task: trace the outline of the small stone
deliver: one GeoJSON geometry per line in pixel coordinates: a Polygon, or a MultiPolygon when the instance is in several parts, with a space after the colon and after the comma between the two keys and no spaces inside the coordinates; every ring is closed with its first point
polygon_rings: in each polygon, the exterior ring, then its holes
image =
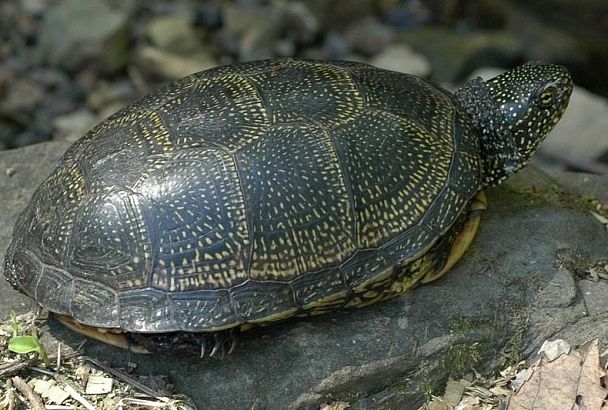
{"type": "Polygon", "coordinates": [[[283,13],[283,22],[289,37],[293,38],[297,43],[304,44],[308,44],[312,42],[320,29],[320,23],[315,14],[311,12],[307,4],[301,1],[294,1],[286,3],[283,13]]]}
{"type": "Polygon", "coordinates": [[[43,13],[48,6],[46,0],[20,0],[20,5],[23,11],[29,14],[34,15],[39,15],[43,13]]]}
{"type": "Polygon", "coordinates": [[[224,9],[224,15],[223,28],[238,34],[242,34],[254,28],[268,24],[269,20],[274,20],[278,17],[276,9],[257,5],[252,2],[245,2],[241,4],[227,4],[224,9]]]}
{"type": "Polygon", "coordinates": [[[194,16],[194,21],[195,25],[209,29],[216,29],[221,26],[222,22],[222,8],[220,4],[216,4],[211,2],[203,2],[205,3],[195,5],[193,10],[194,16]]]}
{"type": "Polygon", "coordinates": [[[464,380],[449,380],[446,385],[445,392],[443,398],[446,402],[453,406],[457,405],[460,401],[464,394],[466,387],[472,384],[464,380]]]}
{"type": "Polygon", "coordinates": [[[239,59],[242,61],[249,61],[265,59],[274,57],[276,47],[281,36],[281,32],[279,27],[277,24],[269,23],[270,24],[260,25],[251,29],[244,33],[240,41],[239,48],[239,59]]]}
{"type": "Polygon", "coordinates": [[[561,339],[557,339],[552,341],[545,340],[538,352],[539,354],[543,354],[550,362],[554,360],[558,357],[563,354],[568,354],[571,348],[569,343],[561,339]]]}
{"type": "Polygon", "coordinates": [[[350,53],[351,49],[349,44],[341,33],[334,31],[330,31],[326,33],[323,45],[323,50],[326,55],[330,58],[336,59],[340,59],[350,53]]]}
{"type": "Polygon", "coordinates": [[[107,1],[97,0],[65,0],[49,8],[44,18],[39,37],[38,56],[42,61],[56,65],[75,72],[83,66],[92,64],[109,71],[117,70],[125,66],[127,59],[128,35],[127,30],[128,14],[126,10],[110,7],[107,1]]]}
{"type": "Polygon", "coordinates": [[[228,52],[238,55],[238,59],[242,61],[256,60],[275,57],[277,44],[283,37],[282,12],[276,8],[261,6],[248,2],[243,4],[226,6],[224,10],[224,24],[219,36],[222,43],[228,52]]]}
{"type": "Polygon", "coordinates": [[[78,109],[79,110],[63,115],[54,118],[53,123],[55,130],[55,139],[72,141],[76,141],[97,123],[98,119],[92,112],[85,108],[78,109]]]}
{"type": "Polygon", "coordinates": [[[5,95],[0,102],[0,112],[9,117],[16,117],[21,116],[25,113],[35,110],[43,100],[45,96],[45,89],[37,83],[28,78],[24,77],[10,83],[5,95]]]}
{"type": "Polygon", "coordinates": [[[85,390],[85,394],[105,394],[111,392],[112,390],[113,379],[108,377],[104,377],[99,375],[89,375],[85,390]]]}
{"type": "Polygon", "coordinates": [[[141,47],[137,53],[137,65],[141,70],[149,75],[160,77],[162,79],[177,79],[193,73],[211,68],[217,65],[216,61],[211,56],[204,52],[194,55],[186,57],[157,48],[151,47],[141,47]]]}
{"type": "Polygon", "coordinates": [[[11,167],[10,167],[6,169],[6,174],[9,178],[15,175],[16,171],[15,168],[11,167]]]}
{"type": "Polygon", "coordinates": [[[204,47],[201,40],[202,34],[195,29],[192,24],[192,19],[190,16],[176,15],[171,15],[155,18],[149,23],[147,29],[147,34],[153,46],[157,47],[161,49],[184,55],[192,52],[196,52],[204,47]]]}
{"type": "Polygon", "coordinates": [[[389,26],[385,25],[373,17],[369,17],[360,21],[353,23],[347,31],[345,37],[347,42],[354,51],[361,53],[366,56],[372,56],[380,52],[391,43],[394,37],[394,32],[389,26]]]}
{"type": "Polygon", "coordinates": [[[123,80],[125,81],[115,81],[107,83],[103,82],[98,84],[93,91],[88,94],[86,102],[87,106],[97,111],[104,110],[107,106],[118,102],[126,105],[127,102],[132,101],[135,91],[132,81],[123,80]]]}
{"type": "Polygon", "coordinates": [[[406,44],[391,44],[380,53],[370,60],[371,64],[377,67],[400,72],[407,73],[423,77],[428,76],[432,70],[429,62],[422,54],[418,53],[406,44]]]}

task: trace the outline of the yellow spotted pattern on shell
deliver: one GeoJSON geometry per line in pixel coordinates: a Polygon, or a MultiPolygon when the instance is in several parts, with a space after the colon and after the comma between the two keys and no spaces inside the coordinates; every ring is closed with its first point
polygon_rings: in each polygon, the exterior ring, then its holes
{"type": "Polygon", "coordinates": [[[208,331],[273,320],[376,300],[392,284],[394,268],[415,260],[409,269],[418,272],[422,255],[455,224],[480,185],[479,146],[447,93],[417,78],[355,63],[326,63],[285,59],[216,68],[181,79],[121,110],[88,133],[69,149],[49,179],[42,185],[18,223],[32,231],[12,248],[21,266],[16,270],[33,272],[19,281],[25,289],[51,310],[68,315],[87,325],[120,328],[133,332],[208,331]]]}

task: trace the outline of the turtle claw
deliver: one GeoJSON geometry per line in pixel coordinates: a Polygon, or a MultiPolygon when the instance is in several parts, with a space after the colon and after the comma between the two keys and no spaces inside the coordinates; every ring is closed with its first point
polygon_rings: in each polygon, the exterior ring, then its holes
{"type": "Polygon", "coordinates": [[[206,337],[202,337],[200,343],[200,356],[199,356],[201,359],[204,358],[206,350],[207,339],[206,337]]]}
{"type": "Polygon", "coordinates": [[[210,354],[210,357],[215,357],[221,350],[221,357],[219,358],[223,358],[224,352],[225,335],[224,331],[219,333],[215,333],[214,336],[214,345],[212,350],[210,354]]]}
{"type": "Polygon", "coordinates": [[[201,338],[200,349],[200,357],[203,358],[210,344],[213,346],[209,355],[210,357],[222,359],[226,355],[232,354],[237,344],[237,333],[235,329],[231,329],[218,332],[211,334],[206,334],[201,338]],[[213,339],[210,339],[212,335],[213,339]]]}

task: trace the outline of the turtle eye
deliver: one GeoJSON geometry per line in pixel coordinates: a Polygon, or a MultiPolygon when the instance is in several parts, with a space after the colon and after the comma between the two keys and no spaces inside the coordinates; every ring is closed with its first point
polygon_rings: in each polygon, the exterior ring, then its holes
{"type": "Polygon", "coordinates": [[[556,102],[557,92],[556,87],[550,85],[541,90],[538,95],[538,99],[539,105],[543,108],[548,108],[553,106],[556,102]]]}

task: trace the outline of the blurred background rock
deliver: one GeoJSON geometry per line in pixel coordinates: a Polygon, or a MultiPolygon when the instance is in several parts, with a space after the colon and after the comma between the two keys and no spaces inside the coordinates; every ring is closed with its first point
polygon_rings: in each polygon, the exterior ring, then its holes
{"type": "Polygon", "coordinates": [[[537,159],[537,163],[546,168],[570,169],[604,173],[608,171],[608,1],[602,0],[318,0],[297,1],[277,0],[200,1],[120,0],[13,0],[0,2],[0,149],[8,149],[48,140],[75,140],[102,119],[161,83],[221,64],[282,56],[294,56],[318,59],[345,59],[368,62],[380,67],[419,75],[452,89],[472,75],[490,76],[503,69],[531,60],[559,63],[571,69],[578,87],[566,116],[537,159]]]}

